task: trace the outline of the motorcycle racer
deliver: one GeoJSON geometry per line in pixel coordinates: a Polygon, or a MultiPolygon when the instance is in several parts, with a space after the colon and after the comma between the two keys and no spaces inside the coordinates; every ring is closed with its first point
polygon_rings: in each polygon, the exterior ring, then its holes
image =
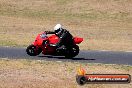
{"type": "Polygon", "coordinates": [[[36,56],[40,54],[41,53],[45,55],[61,56],[65,56],[65,58],[72,58],[78,55],[80,50],[78,44],[80,44],[83,40],[83,38],[77,37],[73,37],[65,28],[64,30],[60,24],[58,24],[54,27],[54,31],[46,31],[38,34],[35,39],[33,43],[27,47],[26,51],[28,55],[32,56],[36,56]],[[48,36],[49,35],[46,34],[53,34],[48,36]]]}
{"type": "Polygon", "coordinates": [[[57,48],[57,49],[61,49],[63,45],[68,48],[73,47],[70,45],[73,45],[73,36],[69,33],[70,32],[65,29],[63,29],[61,24],[57,24],[54,28],[54,31],[45,31],[46,34],[53,34],[57,35],[60,39],[58,43],[54,44],[50,44],[50,46],[53,46],[57,48]]]}

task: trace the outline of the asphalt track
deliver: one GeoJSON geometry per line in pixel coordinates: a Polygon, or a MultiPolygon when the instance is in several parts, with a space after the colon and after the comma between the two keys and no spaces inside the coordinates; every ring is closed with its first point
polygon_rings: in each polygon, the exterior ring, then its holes
{"type": "Polygon", "coordinates": [[[33,57],[26,54],[25,49],[26,48],[18,48],[4,47],[0,47],[0,58],[16,59],[36,59],[41,60],[56,61],[65,61],[76,62],[91,63],[98,63],[113,64],[117,64],[132,65],[132,52],[122,52],[106,51],[80,51],[79,55],[72,59],[67,59],[63,57],[55,56],[45,56],[41,54],[38,56],[33,57]]]}

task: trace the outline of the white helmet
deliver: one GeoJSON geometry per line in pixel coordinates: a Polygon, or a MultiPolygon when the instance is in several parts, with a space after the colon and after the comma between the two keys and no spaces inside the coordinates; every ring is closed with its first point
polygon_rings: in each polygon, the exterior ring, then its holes
{"type": "Polygon", "coordinates": [[[61,31],[62,29],[62,25],[61,24],[57,24],[54,28],[54,31],[57,32],[61,31]]]}

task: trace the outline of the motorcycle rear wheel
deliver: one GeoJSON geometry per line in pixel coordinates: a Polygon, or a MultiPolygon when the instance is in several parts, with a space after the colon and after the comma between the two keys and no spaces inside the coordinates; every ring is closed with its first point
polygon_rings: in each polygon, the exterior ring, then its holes
{"type": "Polygon", "coordinates": [[[71,48],[73,49],[67,50],[67,53],[65,54],[65,58],[72,58],[78,55],[80,50],[78,45],[75,45],[71,48]]]}
{"type": "Polygon", "coordinates": [[[39,49],[35,48],[37,47],[33,45],[29,45],[26,50],[27,54],[31,56],[35,56],[40,54],[42,51],[39,47],[39,49]]]}

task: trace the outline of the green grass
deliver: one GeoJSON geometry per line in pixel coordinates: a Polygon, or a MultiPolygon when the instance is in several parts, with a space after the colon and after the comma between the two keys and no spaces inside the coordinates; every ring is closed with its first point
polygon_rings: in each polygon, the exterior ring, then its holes
{"type": "Polygon", "coordinates": [[[65,5],[70,2],[70,3],[74,3],[75,0],[55,0],[58,6],[59,5],[65,5]]]}
{"type": "Polygon", "coordinates": [[[28,17],[38,19],[36,18],[43,19],[51,19],[55,18],[59,19],[72,20],[78,19],[79,20],[130,20],[132,19],[131,15],[132,15],[130,12],[120,11],[118,11],[114,13],[112,13],[108,11],[102,11],[94,9],[90,9],[82,7],[79,7],[79,11],[81,12],[73,12],[69,10],[64,8],[66,6],[62,7],[64,6],[60,6],[58,5],[65,4],[71,2],[71,0],[56,0],[56,2],[58,6],[54,8],[63,8],[61,9],[56,10],[58,9],[53,10],[51,8],[50,10],[48,9],[35,10],[27,7],[26,6],[22,9],[19,7],[14,5],[6,4],[2,6],[1,5],[0,11],[0,15],[2,16],[6,16],[4,15],[8,16],[23,17],[28,17]]]}
{"type": "Polygon", "coordinates": [[[0,40],[0,46],[19,46],[15,41],[11,40],[0,40]]]}

